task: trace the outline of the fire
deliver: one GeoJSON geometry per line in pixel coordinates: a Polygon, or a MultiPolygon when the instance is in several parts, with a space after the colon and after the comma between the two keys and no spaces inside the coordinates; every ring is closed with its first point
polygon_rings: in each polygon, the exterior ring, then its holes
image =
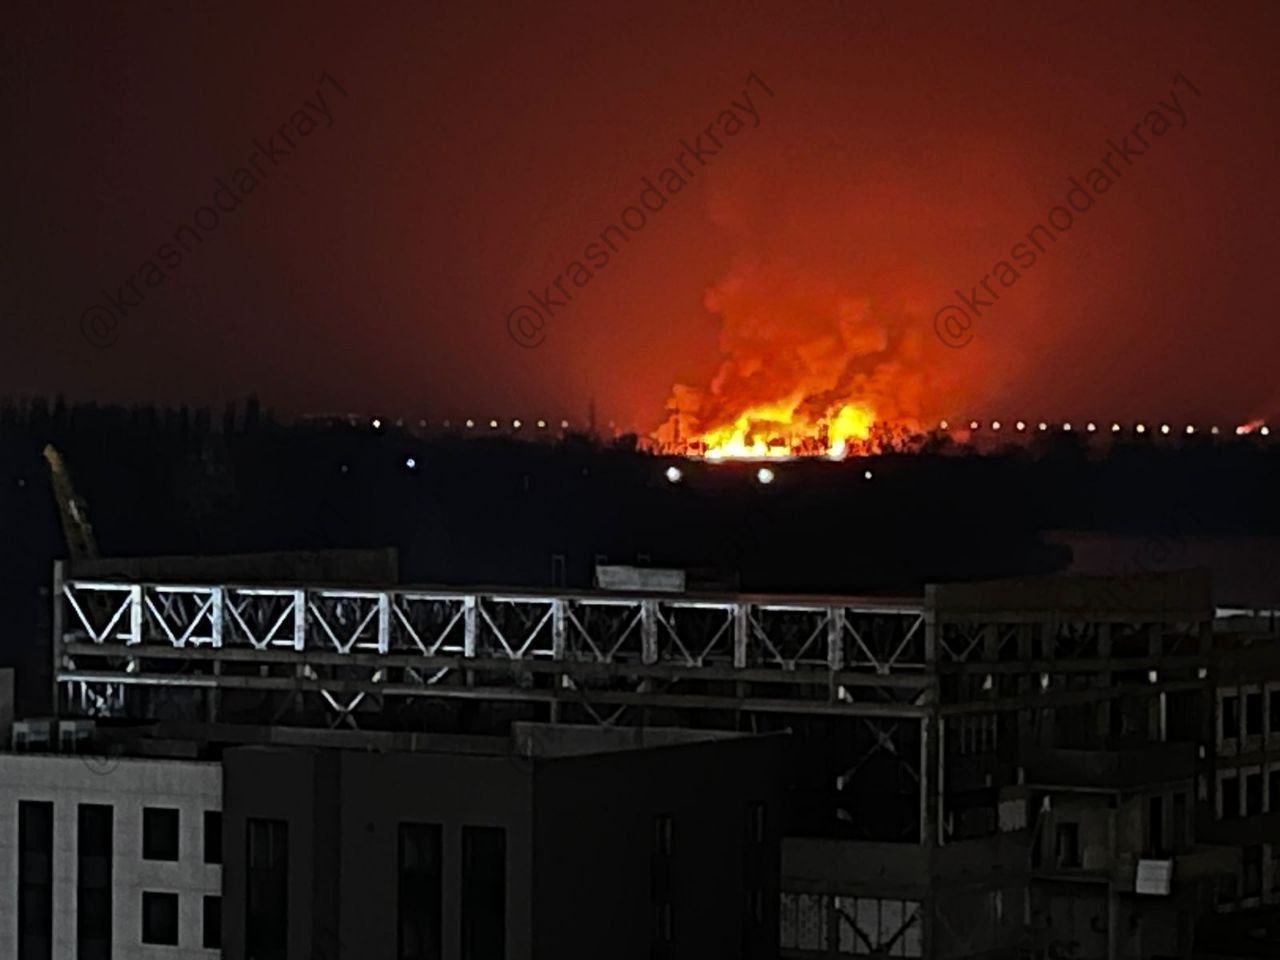
{"type": "Polygon", "coordinates": [[[777,265],[771,268],[742,269],[706,292],[705,305],[720,321],[721,364],[706,388],[676,384],[667,403],[668,419],[651,437],[658,450],[713,459],[769,459],[802,456],[846,457],[896,447],[918,429],[921,396],[928,378],[917,331],[903,309],[873,305],[868,298],[852,298],[830,284],[809,280],[795,266],[777,265]]]}
{"type": "Polygon", "coordinates": [[[813,418],[800,413],[801,399],[794,398],[784,402],[751,406],[731,421],[711,428],[689,441],[689,452],[699,452],[708,459],[753,458],[776,458],[807,454],[824,453],[832,457],[843,457],[853,445],[867,442],[871,437],[875,421],[874,412],[867,405],[855,403],[843,404],[832,413],[813,418]]]}

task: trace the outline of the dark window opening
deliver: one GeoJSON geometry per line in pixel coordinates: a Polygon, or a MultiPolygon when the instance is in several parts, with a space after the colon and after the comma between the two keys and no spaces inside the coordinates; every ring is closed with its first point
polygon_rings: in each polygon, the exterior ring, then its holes
{"type": "Polygon", "coordinates": [[[1233,739],[1239,737],[1239,725],[1238,698],[1234,695],[1222,697],[1222,735],[1224,739],[1233,739]]]}
{"type": "Polygon", "coordinates": [[[1272,690],[1269,694],[1269,728],[1270,732],[1275,733],[1280,732],[1280,689],[1272,690]]]}
{"type": "Polygon", "coordinates": [[[53,921],[52,896],[53,806],[51,802],[37,801],[19,801],[18,817],[19,848],[18,855],[18,960],[52,960],[52,939],[53,921]]]}
{"type": "Polygon", "coordinates": [[[1061,823],[1056,825],[1056,862],[1058,867],[1075,868],[1081,866],[1079,846],[1079,825],[1075,823],[1061,823]]]}
{"type": "Polygon", "coordinates": [[[218,811],[204,811],[203,861],[208,864],[219,864],[223,863],[222,844],[222,814],[218,811]]]}
{"type": "Polygon", "coordinates": [[[1222,806],[1222,819],[1228,819],[1237,818],[1240,814],[1240,786],[1238,777],[1234,775],[1222,779],[1220,786],[1222,806]]]}
{"type": "Polygon", "coordinates": [[[1245,700],[1245,721],[1246,735],[1253,736],[1261,735],[1263,731],[1263,701],[1261,692],[1254,692],[1246,695],[1245,700]]]}
{"type": "Polygon", "coordinates": [[[150,860],[175,861],[179,860],[179,811],[175,808],[154,808],[148,807],[143,809],[143,859],[150,860]]]}
{"type": "Polygon", "coordinates": [[[1245,800],[1245,816],[1260,815],[1263,811],[1263,780],[1261,772],[1248,773],[1244,778],[1245,800]]]}
{"type": "Polygon", "coordinates": [[[440,960],[442,954],[442,827],[435,824],[401,823],[399,829],[398,891],[398,960],[440,960]]]}
{"type": "Polygon", "coordinates": [[[81,804],[78,808],[77,841],[77,885],[76,896],[77,960],[109,960],[111,952],[112,911],[111,904],[113,841],[113,808],[109,805],[81,804]]]}
{"type": "Polygon", "coordinates": [[[246,822],[246,838],[247,852],[245,925],[246,935],[246,956],[258,960],[286,960],[287,951],[288,855],[288,824],[282,820],[249,818],[246,822]]]}
{"type": "Polygon", "coordinates": [[[1173,796],[1172,831],[1172,844],[1175,851],[1182,851],[1188,846],[1187,799],[1187,793],[1178,793],[1173,796]]]}
{"type": "Polygon", "coordinates": [[[221,949],[222,944],[221,913],[222,900],[220,896],[214,895],[206,895],[203,899],[202,946],[206,949],[221,949]]]}
{"type": "Polygon", "coordinates": [[[505,960],[506,946],[505,930],[506,842],[505,830],[498,828],[463,826],[462,834],[461,936],[463,960],[505,960]]]}
{"type": "Polygon", "coordinates": [[[1253,897],[1261,895],[1262,883],[1262,846],[1258,844],[1244,847],[1242,851],[1242,862],[1241,895],[1245,897],[1253,897]]]}
{"type": "Polygon", "coordinates": [[[178,894],[174,893],[144,891],[142,895],[142,944],[178,946],[178,894]]]}
{"type": "MultiPolygon", "coordinates": [[[[1271,812],[1280,812],[1280,767],[1275,767],[1269,771],[1268,775],[1270,798],[1270,808],[1271,812]]],[[[1280,849],[1280,844],[1277,844],[1277,849],[1280,849]]]]}
{"type": "Polygon", "coordinates": [[[1149,798],[1148,811],[1148,849],[1152,856],[1159,858],[1165,854],[1164,833],[1164,799],[1162,795],[1149,798]]]}
{"type": "Polygon", "coordinates": [[[673,851],[673,818],[669,815],[664,814],[654,818],[654,849],[659,856],[670,857],[673,851]]]}

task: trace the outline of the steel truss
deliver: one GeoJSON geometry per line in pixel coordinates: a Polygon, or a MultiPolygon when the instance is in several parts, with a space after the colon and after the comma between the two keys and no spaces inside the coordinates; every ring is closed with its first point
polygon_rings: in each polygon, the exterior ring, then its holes
{"type": "Polygon", "coordinates": [[[56,583],[54,673],[62,709],[89,716],[148,715],[147,698],[186,689],[185,703],[201,702],[211,720],[237,701],[256,722],[274,722],[285,712],[332,725],[381,726],[405,705],[481,703],[542,712],[548,719],[606,724],[669,723],[735,728],[822,727],[846,745],[833,772],[839,791],[852,795],[871,782],[883,797],[886,770],[896,771],[908,831],[922,842],[946,843],[952,834],[947,777],[960,741],[989,746],[995,735],[994,715],[1013,714],[1022,722],[1044,710],[1204,687],[1211,624],[1177,611],[1116,612],[1064,618],[1051,611],[938,612],[931,601],[763,596],[700,597],[677,595],[152,583],[74,579],[56,583]]]}

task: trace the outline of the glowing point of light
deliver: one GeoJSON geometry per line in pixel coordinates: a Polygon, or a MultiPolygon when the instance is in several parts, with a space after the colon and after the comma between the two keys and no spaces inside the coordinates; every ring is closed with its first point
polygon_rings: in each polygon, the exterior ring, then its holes
{"type": "Polygon", "coordinates": [[[1213,435],[1217,435],[1220,433],[1220,429],[1217,425],[1210,427],[1210,433],[1213,435]]]}
{"type": "Polygon", "coordinates": [[[540,419],[535,423],[539,429],[545,429],[546,425],[546,420],[540,419]]]}
{"type": "Polygon", "coordinates": [[[991,428],[995,431],[999,431],[1001,428],[1001,422],[997,420],[992,421],[991,428]]]}
{"type": "Polygon", "coordinates": [[[425,428],[428,422],[424,419],[420,419],[418,422],[419,428],[425,428]]]}
{"type": "Polygon", "coordinates": [[[1148,675],[1148,681],[1151,683],[1157,683],[1159,678],[1158,671],[1154,670],[1149,670],[1148,675]]]}
{"type": "Polygon", "coordinates": [[[864,479],[871,480],[873,476],[873,472],[869,469],[864,472],[864,479]]]}
{"type": "Polygon", "coordinates": [[[514,419],[512,422],[513,429],[520,429],[522,425],[522,421],[518,419],[514,419]]]}
{"type": "Polygon", "coordinates": [[[766,485],[771,484],[775,478],[774,472],[770,469],[766,467],[761,467],[757,472],[756,476],[759,483],[766,485]]]}
{"type": "Polygon", "coordinates": [[[1185,429],[1186,434],[1191,435],[1195,434],[1196,431],[1194,425],[1188,424],[1185,429]]]}
{"type": "Polygon", "coordinates": [[[498,428],[499,424],[496,419],[489,420],[489,426],[494,429],[498,428]]]}
{"type": "Polygon", "coordinates": [[[1096,424],[1092,422],[1088,422],[1085,429],[1089,432],[1096,432],[1096,424]]]}
{"type": "Polygon", "coordinates": [[[1236,435],[1241,436],[1246,433],[1246,428],[1243,426],[1238,426],[1235,431],[1236,435]]]}
{"type": "Polygon", "coordinates": [[[569,422],[566,420],[560,420],[560,429],[569,429],[569,422]]]}
{"type": "Polygon", "coordinates": [[[978,430],[980,425],[977,421],[971,421],[968,428],[972,431],[978,430]]]}
{"type": "Polygon", "coordinates": [[[939,425],[939,429],[945,431],[949,429],[949,425],[948,421],[944,419],[944,420],[940,421],[939,425]]]}
{"type": "Polygon", "coordinates": [[[1135,429],[1138,434],[1142,434],[1146,432],[1146,428],[1144,424],[1140,423],[1136,425],[1135,429]]]}
{"type": "Polygon", "coordinates": [[[1197,677],[1200,679],[1206,679],[1208,675],[1208,671],[1206,667],[1200,667],[1197,671],[1197,677]]]}
{"type": "Polygon", "coordinates": [[[378,418],[374,418],[371,422],[371,426],[376,430],[380,429],[382,425],[382,421],[378,418]]]}
{"type": "Polygon", "coordinates": [[[408,457],[405,461],[405,465],[408,469],[412,470],[416,468],[416,460],[412,457],[408,457]]]}
{"type": "Polygon", "coordinates": [[[1169,434],[1171,427],[1167,424],[1162,424],[1160,428],[1161,433],[1165,435],[1169,434]]]}
{"type": "Polygon", "coordinates": [[[1065,422],[1063,425],[1063,432],[1070,432],[1072,429],[1072,424],[1069,422],[1065,422]]]}
{"type": "Polygon", "coordinates": [[[1268,436],[1270,432],[1269,427],[1270,426],[1264,425],[1259,429],[1260,434],[1264,436],[1268,436]]]}
{"type": "Polygon", "coordinates": [[[1037,426],[1038,430],[1042,431],[1046,431],[1048,429],[1048,425],[1045,421],[1040,421],[1037,426]]]}
{"type": "Polygon", "coordinates": [[[1113,423],[1110,430],[1114,433],[1117,433],[1121,431],[1121,425],[1118,423],[1113,423]]]}
{"type": "Polygon", "coordinates": [[[1048,673],[1042,673],[1040,676],[1040,685],[1042,689],[1047,689],[1050,682],[1050,678],[1048,673]]]}
{"type": "Polygon", "coordinates": [[[672,483],[678,483],[682,478],[682,472],[678,467],[674,466],[669,466],[665,472],[666,479],[672,483]]]}
{"type": "Polygon", "coordinates": [[[470,419],[465,420],[465,426],[469,429],[474,428],[475,424],[474,420],[470,419]]]}
{"type": "Polygon", "coordinates": [[[1015,423],[1015,429],[1020,432],[1025,430],[1026,426],[1025,421],[1019,420],[1015,423]]]}

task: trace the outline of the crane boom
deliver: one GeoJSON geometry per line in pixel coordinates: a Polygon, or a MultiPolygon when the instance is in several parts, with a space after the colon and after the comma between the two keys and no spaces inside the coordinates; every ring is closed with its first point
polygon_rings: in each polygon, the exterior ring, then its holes
{"type": "Polygon", "coordinates": [[[43,455],[49,466],[52,486],[59,510],[64,534],[72,563],[95,559],[99,557],[96,542],[85,503],[76,493],[69,474],[58,450],[50,444],[43,449],[43,455]]]}

